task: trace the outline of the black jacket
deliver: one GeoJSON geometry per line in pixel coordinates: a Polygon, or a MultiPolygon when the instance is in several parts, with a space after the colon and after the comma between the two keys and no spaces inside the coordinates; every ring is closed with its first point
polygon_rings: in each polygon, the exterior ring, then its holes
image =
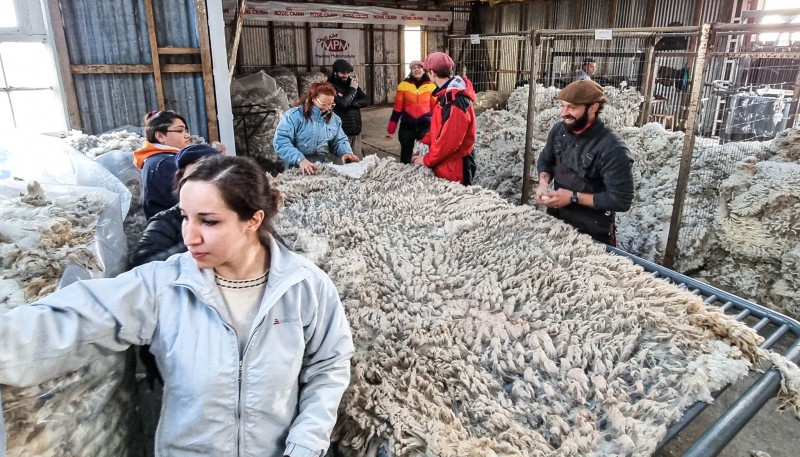
{"type": "Polygon", "coordinates": [[[173,254],[185,252],[187,249],[183,242],[182,235],[182,218],[179,207],[176,205],[154,215],[149,221],[139,241],[130,258],[130,264],[131,268],[153,261],[165,260],[173,254]]]}
{"type": "Polygon", "coordinates": [[[143,197],[143,207],[146,219],[148,220],[156,214],[169,208],[177,204],[178,200],[174,192],[174,181],[177,170],[177,165],[175,162],[176,153],[161,153],[148,157],[143,164],[141,177],[143,197]]]}
{"type": "Polygon", "coordinates": [[[548,172],[553,178],[556,164],[561,163],[589,181],[593,188],[598,190],[594,193],[594,207],[600,211],[624,212],[630,209],[634,196],[634,186],[632,172],[632,161],[626,143],[598,119],[586,131],[576,135],[566,129],[562,120],[553,126],[549,134],[547,142],[539,157],[537,164],[537,172],[548,172]]]}
{"type": "Polygon", "coordinates": [[[350,136],[359,135],[362,129],[362,123],[361,119],[360,108],[367,106],[369,101],[367,96],[360,86],[355,89],[350,86],[351,79],[349,78],[345,81],[341,80],[332,74],[327,80],[337,89],[337,95],[334,101],[336,105],[333,112],[340,117],[342,121],[342,129],[346,135],[350,136]]]}

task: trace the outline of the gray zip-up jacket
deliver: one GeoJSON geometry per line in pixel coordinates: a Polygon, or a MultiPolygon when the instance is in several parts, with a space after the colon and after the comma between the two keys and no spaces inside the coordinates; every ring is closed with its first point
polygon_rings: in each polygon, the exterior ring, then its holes
{"type": "Polygon", "coordinates": [[[165,261],[149,263],[113,278],[81,281],[53,293],[34,304],[0,311],[0,384],[30,386],[78,368],[95,358],[136,345],[149,344],[165,381],[163,405],[155,443],[155,456],[174,457],[203,455],[224,456],[321,456],[327,450],[340,399],[349,383],[353,342],[343,307],[333,283],[318,267],[273,240],[271,246],[271,264],[266,290],[240,363],[238,342],[222,298],[214,284],[213,270],[199,270],[189,253],[176,255],[165,261]]]}

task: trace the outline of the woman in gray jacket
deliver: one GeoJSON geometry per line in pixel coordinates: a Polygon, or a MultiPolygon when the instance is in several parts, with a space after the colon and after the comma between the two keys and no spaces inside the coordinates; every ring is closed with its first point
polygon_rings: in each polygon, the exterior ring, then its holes
{"type": "Polygon", "coordinates": [[[270,233],[279,197],[257,165],[247,158],[216,155],[191,165],[177,177],[183,236],[188,251],[161,262],[152,262],[110,279],[79,281],[31,305],[0,311],[0,384],[30,386],[79,368],[92,359],[134,345],[149,344],[165,382],[163,404],[155,445],[155,456],[322,456],[327,450],[339,403],[349,381],[353,343],[343,307],[331,279],[313,264],[274,241],[270,233]]]}

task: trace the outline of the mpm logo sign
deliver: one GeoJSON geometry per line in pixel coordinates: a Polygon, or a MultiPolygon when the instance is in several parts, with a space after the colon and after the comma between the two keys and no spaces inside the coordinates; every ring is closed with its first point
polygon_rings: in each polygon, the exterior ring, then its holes
{"type": "Polygon", "coordinates": [[[329,37],[318,40],[319,45],[327,52],[338,53],[343,52],[349,49],[350,45],[347,41],[341,38],[335,37],[329,37]]]}

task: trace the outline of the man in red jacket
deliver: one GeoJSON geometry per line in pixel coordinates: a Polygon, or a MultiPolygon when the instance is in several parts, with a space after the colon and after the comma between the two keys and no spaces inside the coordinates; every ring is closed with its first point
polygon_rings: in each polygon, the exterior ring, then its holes
{"type": "Polygon", "coordinates": [[[472,155],[476,133],[476,119],[473,107],[475,95],[471,82],[465,77],[455,76],[453,71],[454,63],[450,56],[442,52],[435,52],[426,57],[423,67],[437,88],[433,93],[431,127],[429,132],[421,141],[429,146],[429,152],[423,156],[417,156],[412,160],[416,164],[432,168],[436,176],[467,185],[471,184],[476,168],[472,155]]]}

